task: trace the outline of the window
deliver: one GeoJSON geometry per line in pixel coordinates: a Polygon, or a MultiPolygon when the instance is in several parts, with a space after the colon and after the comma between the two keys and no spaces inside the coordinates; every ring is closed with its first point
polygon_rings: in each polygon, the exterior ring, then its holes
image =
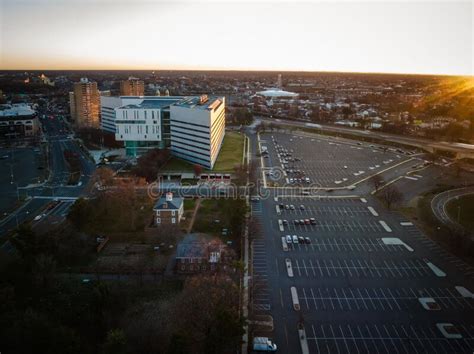
{"type": "Polygon", "coordinates": [[[176,223],[176,219],[174,218],[172,218],[172,223],[175,224],[176,223]]]}
{"type": "Polygon", "coordinates": [[[161,224],[161,218],[157,218],[156,221],[157,219],[157,224],[161,224]]]}
{"type": "Polygon", "coordinates": [[[175,210],[172,210],[172,216],[175,216],[175,210]]]}
{"type": "Polygon", "coordinates": [[[160,216],[160,213],[162,212],[158,211],[157,212],[157,216],[160,216]]]}

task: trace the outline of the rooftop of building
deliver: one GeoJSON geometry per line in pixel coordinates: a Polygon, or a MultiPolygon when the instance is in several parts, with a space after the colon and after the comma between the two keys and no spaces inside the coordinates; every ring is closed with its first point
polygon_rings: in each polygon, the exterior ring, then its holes
{"type": "Polygon", "coordinates": [[[193,233],[191,234],[187,234],[181,242],[177,245],[176,254],[176,259],[185,258],[197,258],[206,259],[213,263],[219,262],[220,254],[225,248],[225,245],[218,239],[207,234],[201,233],[193,233]]]}
{"type": "Polygon", "coordinates": [[[18,117],[31,116],[33,115],[37,112],[31,108],[28,104],[24,103],[19,103],[15,104],[4,104],[0,105],[0,117],[6,117],[4,118],[13,117],[18,117]]]}
{"type": "Polygon", "coordinates": [[[153,209],[156,210],[178,210],[181,206],[183,203],[183,198],[179,197],[174,197],[173,195],[171,200],[167,200],[166,198],[166,194],[163,194],[160,198],[156,203],[153,209]]]}
{"type": "Polygon", "coordinates": [[[183,97],[185,98],[174,105],[189,108],[193,108],[207,110],[212,110],[216,108],[223,102],[221,97],[209,97],[206,95],[199,96],[195,96],[183,97]]]}
{"type": "Polygon", "coordinates": [[[143,101],[137,104],[129,104],[119,107],[126,109],[135,108],[139,109],[154,108],[160,109],[167,108],[173,104],[180,101],[182,98],[161,97],[156,96],[158,97],[156,98],[163,98],[161,99],[156,99],[152,98],[144,97],[143,101]]]}
{"type": "Polygon", "coordinates": [[[257,92],[258,95],[261,95],[267,97],[294,97],[298,96],[298,94],[293,92],[285,91],[278,88],[272,88],[266,90],[257,92]]]}
{"type": "Polygon", "coordinates": [[[168,108],[173,105],[186,108],[195,109],[211,110],[215,109],[223,102],[222,98],[216,97],[207,97],[207,95],[200,96],[120,96],[123,98],[143,98],[143,101],[137,104],[129,104],[119,107],[126,109],[134,108],[139,109],[154,108],[161,109],[168,108]]]}

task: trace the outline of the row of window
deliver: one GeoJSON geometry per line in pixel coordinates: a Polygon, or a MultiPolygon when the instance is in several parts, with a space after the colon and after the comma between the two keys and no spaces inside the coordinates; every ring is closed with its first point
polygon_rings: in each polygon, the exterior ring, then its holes
{"type": "MultiPolygon", "coordinates": [[[[174,224],[176,223],[176,218],[171,218],[171,223],[174,224]]],[[[161,218],[157,218],[156,221],[157,224],[161,224],[161,218]]]]}

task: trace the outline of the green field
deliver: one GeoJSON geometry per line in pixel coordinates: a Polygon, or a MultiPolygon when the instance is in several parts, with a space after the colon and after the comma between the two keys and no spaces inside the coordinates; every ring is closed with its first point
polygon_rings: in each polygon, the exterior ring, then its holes
{"type": "Polygon", "coordinates": [[[461,197],[452,201],[447,204],[447,211],[449,215],[453,221],[458,221],[458,215],[459,217],[459,223],[468,230],[472,232],[474,231],[474,195],[466,195],[468,196],[461,197]]]}
{"type": "MultiPolygon", "coordinates": [[[[203,169],[203,172],[233,172],[234,166],[240,164],[242,161],[242,156],[244,145],[244,135],[236,132],[226,132],[221,150],[218,157],[213,170],[211,171],[203,169]]],[[[187,162],[177,158],[172,157],[162,169],[163,172],[171,171],[178,172],[193,172],[193,164],[187,162]]]]}
{"type": "Polygon", "coordinates": [[[236,132],[226,132],[223,144],[215,165],[213,171],[216,172],[232,172],[235,165],[241,164],[242,160],[242,156],[244,145],[244,135],[236,132]]]}

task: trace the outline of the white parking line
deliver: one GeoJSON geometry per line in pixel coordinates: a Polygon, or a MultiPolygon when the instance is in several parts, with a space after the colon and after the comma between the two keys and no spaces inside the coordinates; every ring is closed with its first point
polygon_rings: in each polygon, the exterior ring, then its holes
{"type": "Polygon", "coordinates": [[[392,229],[388,226],[386,222],[382,220],[379,221],[379,222],[382,226],[387,232],[392,232],[392,229]]]}
{"type": "Polygon", "coordinates": [[[444,277],[447,275],[441,269],[436,266],[431,262],[426,262],[426,263],[428,266],[433,272],[436,276],[440,277],[444,277]]]}
{"type": "Polygon", "coordinates": [[[377,216],[379,215],[375,210],[373,207],[369,206],[367,207],[370,212],[371,212],[373,216],[377,216]]]}

